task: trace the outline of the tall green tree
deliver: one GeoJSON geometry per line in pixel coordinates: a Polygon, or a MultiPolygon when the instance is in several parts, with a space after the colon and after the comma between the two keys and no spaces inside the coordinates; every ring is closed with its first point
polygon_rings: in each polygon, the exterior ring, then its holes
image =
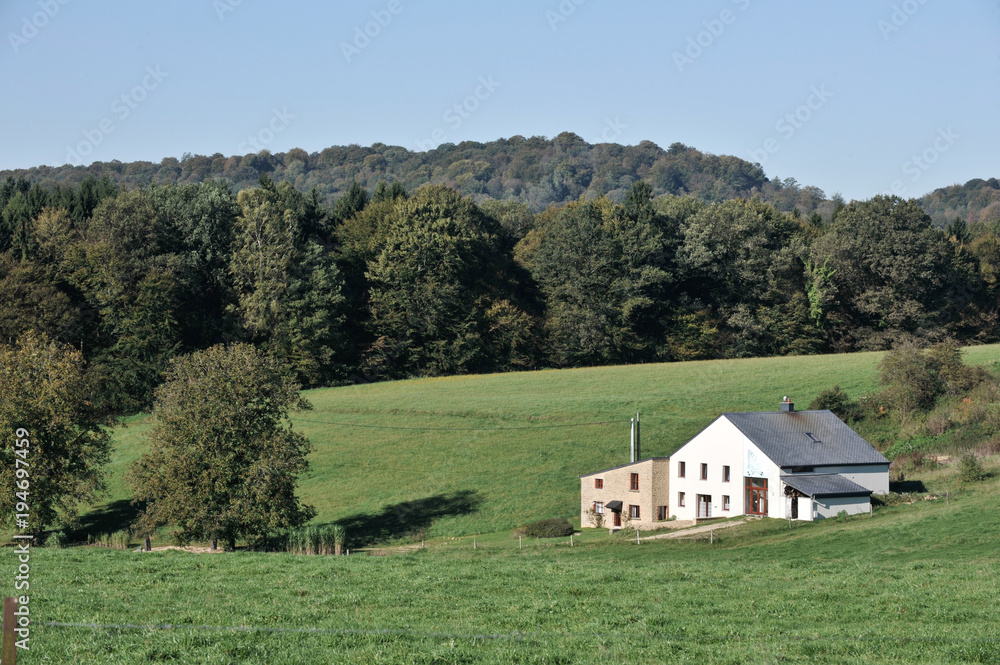
{"type": "Polygon", "coordinates": [[[280,363],[247,344],[214,347],[172,360],[165,382],[157,389],[149,451],[131,466],[127,477],[136,503],[141,506],[140,525],[148,531],[165,524],[178,525],[182,539],[222,539],[232,551],[238,538],[257,540],[278,529],[299,526],[315,515],[314,509],[302,503],[296,495],[296,481],[308,468],[309,441],[284,423],[291,411],[311,408],[280,363]]]}
{"type": "Polygon", "coordinates": [[[420,189],[411,199],[398,203],[378,255],[368,262],[369,297],[374,341],[366,355],[366,369],[374,375],[385,377],[495,371],[509,368],[513,358],[522,363],[532,353],[519,342],[532,337],[524,328],[531,325],[530,316],[525,316],[506,268],[511,267],[509,255],[503,251],[497,222],[482,212],[474,202],[443,186],[420,189]]]}
{"type": "Polygon", "coordinates": [[[521,245],[535,245],[535,249],[523,255],[542,290],[547,306],[546,328],[551,360],[559,366],[641,361],[655,358],[663,339],[662,323],[669,300],[669,287],[673,279],[671,238],[664,220],[659,220],[644,188],[633,189],[629,207],[616,206],[606,199],[569,204],[555,216],[541,223],[521,245]]]}
{"type": "Polygon", "coordinates": [[[15,495],[16,480],[23,480],[22,474],[17,473],[15,459],[24,460],[19,466],[26,471],[27,486],[25,501],[30,507],[29,527],[35,529],[45,528],[59,519],[71,523],[80,507],[93,501],[104,487],[105,468],[109,460],[110,438],[105,426],[110,423],[94,406],[84,360],[80,352],[52,341],[44,334],[27,331],[13,344],[0,344],[0,429],[4,442],[0,450],[0,485],[6,489],[0,495],[0,514],[4,523],[9,524],[15,513],[15,504],[23,498],[15,495]],[[26,450],[23,456],[14,456],[17,450],[26,450]],[[28,444],[15,443],[26,439],[28,444]]]}
{"type": "Polygon", "coordinates": [[[822,336],[815,326],[804,284],[804,270],[798,255],[805,251],[801,223],[760,200],[731,200],[706,207],[685,221],[681,230],[683,238],[678,254],[678,265],[683,274],[683,289],[696,311],[705,306],[711,311],[720,332],[718,355],[734,357],[816,352],[822,348],[822,336]]]}
{"type": "Polygon", "coordinates": [[[832,338],[837,349],[884,349],[901,340],[940,336],[947,321],[946,309],[950,285],[956,282],[954,252],[942,232],[932,226],[930,218],[914,200],[905,201],[897,197],[877,196],[868,201],[850,203],[841,210],[828,232],[813,244],[811,251],[813,265],[827,265],[830,271],[829,282],[830,293],[838,305],[829,309],[832,320],[832,338]]]}
{"type": "Polygon", "coordinates": [[[236,299],[229,311],[237,315],[248,339],[258,344],[294,370],[303,384],[314,385],[330,382],[343,374],[343,311],[342,278],[330,252],[317,241],[305,237],[293,211],[284,208],[276,194],[263,188],[241,191],[238,196],[239,211],[234,248],[229,268],[236,299]]]}

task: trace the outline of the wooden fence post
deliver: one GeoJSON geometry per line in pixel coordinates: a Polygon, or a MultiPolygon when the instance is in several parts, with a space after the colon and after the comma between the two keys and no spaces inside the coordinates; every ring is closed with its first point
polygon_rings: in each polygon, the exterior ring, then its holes
{"type": "Polygon", "coordinates": [[[0,643],[0,665],[16,665],[15,613],[17,603],[16,599],[12,597],[4,597],[3,605],[2,643],[0,643]]]}

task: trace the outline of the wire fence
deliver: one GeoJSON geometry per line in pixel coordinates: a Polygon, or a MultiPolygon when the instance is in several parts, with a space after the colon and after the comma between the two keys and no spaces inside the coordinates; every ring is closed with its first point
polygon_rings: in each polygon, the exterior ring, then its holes
{"type": "MultiPolygon", "coordinates": [[[[116,623],[108,624],[81,622],[34,622],[30,625],[56,628],[102,630],[179,631],[229,633],[300,634],[346,636],[391,636],[478,641],[512,641],[521,642],[534,639],[571,639],[575,640],[599,637],[592,632],[549,632],[473,633],[418,631],[407,629],[295,628],[239,626],[219,626],[184,624],[138,624],[116,623]]],[[[860,643],[877,641],[899,644],[1000,644],[1000,637],[960,637],[956,636],[928,637],[880,634],[827,636],[813,635],[763,634],[758,635],[740,634],[715,635],[638,631],[629,633],[629,637],[680,642],[712,643],[765,641],[770,642],[841,642],[860,643]]]]}
{"type": "Polygon", "coordinates": [[[537,635],[533,633],[485,634],[466,634],[460,633],[416,631],[408,629],[362,629],[346,628],[342,629],[233,626],[219,626],[184,624],[108,624],[77,622],[32,622],[32,625],[60,628],[71,628],[101,630],[126,630],[149,631],[161,630],[166,631],[174,630],[198,632],[218,632],[274,634],[286,633],[328,635],[369,635],[376,636],[393,635],[439,639],[459,639],[477,641],[513,640],[520,641],[537,635]]]}

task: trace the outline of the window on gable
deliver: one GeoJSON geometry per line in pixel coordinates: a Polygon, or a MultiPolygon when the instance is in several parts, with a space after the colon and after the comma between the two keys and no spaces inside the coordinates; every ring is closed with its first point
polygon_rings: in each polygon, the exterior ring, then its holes
{"type": "Polygon", "coordinates": [[[730,510],[730,496],[728,495],[723,495],[722,500],[723,505],[722,508],[725,512],[730,510]]]}
{"type": "Polygon", "coordinates": [[[630,473],[630,490],[635,491],[639,491],[639,474],[635,473],[630,473]]]}
{"type": "Polygon", "coordinates": [[[686,477],[686,463],[682,461],[678,463],[678,477],[682,478],[686,477]]]}
{"type": "Polygon", "coordinates": [[[723,467],[723,481],[726,482],[730,482],[730,466],[726,465],[724,466],[723,467]]]}
{"type": "Polygon", "coordinates": [[[682,507],[686,506],[685,497],[685,493],[683,492],[679,492],[678,495],[678,505],[682,507]]]}
{"type": "Polygon", "coordinates": [[[603,489],[604,484],[603,480],[604,479],[598,478],[594,480],[594,485],[595,489],[603,489]]]}
{"type": "Polygon", "coordinates": [[[707,480],[708,478],[708,464],[706,463],[702,463],[701,466],[701,479],[703,480],[707,480]]]}

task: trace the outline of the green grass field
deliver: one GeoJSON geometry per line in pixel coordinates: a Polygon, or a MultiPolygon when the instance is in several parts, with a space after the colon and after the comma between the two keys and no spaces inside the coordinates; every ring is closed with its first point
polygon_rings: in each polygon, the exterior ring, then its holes
{"type": "Polygon", "coordinates": [[[32,560],[33,651],[23,654],[23,663],[620,663],[1000,663],[1000,626],[997,622],[1000,480],[995,476],[971,489],[955,484],[953,467],[927,472],[924,479],[933,492],[948,489],[950,498],[880,509],[874,516],[793,525],[768,519],[721,531],[715,541],[616,541],[602,531],[587,530],[571,548],[566,541],[526,541],[524,551],[508,533],[480,538],[475,551],[470,537],[440,538],[418,552],[394,556],[309,557],[239,552],[234,554],[140,553],[87,548],[35,551],[32,560]],[[117,627],[56,627],[46,622],[91,623],[117,627]],[[142,628],[154,624],[174,624],[171,630],[142,628]]]}
{"type": "MultiPolygon", "coordinates": [[[[854,396],[876,390],[876,369],[881,353],[857,354],[679,363],[414,380],[308,391],[315,410],[297,415],[292,422],[313,441],[312,468],[301,482],[301,495],[318,509],[317,523],[344,520],[359,530],[392,538],[425,528],[430,536],[498,532],[539,518],[578,515],[579,475],[628,462],[629,416],[641,411],[643,456],[669,455],[723,411],[776,410],[781,397],[788,394],[803,408],[822,390],[837,384],[854,396]]],[[[123,470],[144,451],[147,419],[139,415],[116,434],[109,499],[87,522],[102,530],[113,530],[132,514],[127,505],[129,492],[122,482],[123,470]]],[[[994,366],[1000,363],[1000,345],[967,348],[966,362],[994,366]]]]}
{"type": "MultiPolygon", "coordinates": [[[[410,381],[311,391],[315,410],[294,419],[317,446],[301,493],[319,508],[321,522],[337,519],[390,540],[426,527],[428,548],[394,556],[311,557],[244,552],[224,554],[142,553],[86,547],[32,551],[32,650],[21,654],[21,663],[742,663],[1000,663],[1000,627],[995,618],[1000,589],[1000,477],[997,458],[988,459],[992,477],[971,487],[958,484],[954,465],[907,474],[945,499],[881,508],[871,517],[794,524],[766,519],[719,531],[714,542],[667,540],[633,543],[590,529],[574,539],[526,540],[522,551],[510,528],[539,517],[576,515],[580,474],[627,461],[629,415],[642,410],[644,454],[667,455],[724,410],[772,409],[785,393],[804,406],[821,390],[836,384],[855,395],[874,390],[878,354],[637,366],[410,381]]],[[[117,433],[110,501],[84,517],[88,529],[120,529],[130,513],[120,474],[143,451],[147,419],[139,415],[117,433]]],[[[997,365],[1000,346],[968,349],[967,362],[997,365]]]]}

